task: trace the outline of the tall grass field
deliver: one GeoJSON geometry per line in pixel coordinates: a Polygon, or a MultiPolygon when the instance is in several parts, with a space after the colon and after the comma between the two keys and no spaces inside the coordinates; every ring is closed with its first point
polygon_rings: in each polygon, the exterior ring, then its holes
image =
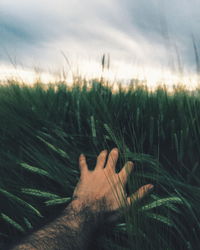
{"type": "Polygon", "coordinates": [[[128,194],[134,192],[141,186],[151,182],[154,186],[153,192],[143,200],[132,205],[115,224],[111,225],[106,224],[99,228],[99,237],[95,237],[91,249],[96,250],[124,249],[141,250],[200,250],[200,90],[190,92],[183,88],[175,88],[173,92],[168,92],[166,88],[160,86],[154,91],[150,91],[146,87],[138,85],[131,85],[125,89],[120,87],[116,92],[104,82],[93,81],[77,83],[70,87],[65,84],[43,85],[38,83],[33,86],[23,85],[16,82],[10,82],[0,86],[0,249],[5,250],[8,243],[14,242],[23,237],[32,229],[36,229],[56,217],[65,206],[70,202],[74,188],[79,178],[78,156],[82,153],[86,154],[88,165],[92,170],[95,165],[97,155],[104,149],[110,150],[114,147],[118,147],[120,155],[117,165],[118,172],[127,160],[135,161],[134,170],[129,179],[127,187],[128,194]]]}

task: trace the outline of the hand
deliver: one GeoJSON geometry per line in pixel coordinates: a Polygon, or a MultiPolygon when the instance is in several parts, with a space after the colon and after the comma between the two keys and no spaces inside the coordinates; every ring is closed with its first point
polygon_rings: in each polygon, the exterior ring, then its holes
{"type": "Polygon", "coordinates": [[[79,158],[79,162],[80,170],[81,174],[80,179],[75,189],[73,194],[73,198],[77,200],[83,204],[89,206],[96,212],[100,212],[103,207],[98,205],[103,203],[104,211],[116,211],[120,208],[124,206],[129,205],[133,202],[142,198],[153,188],[153,184],[148,184],[143,186],[135,193],[128,197],[126,193],[125,188],[128,178],[130,174],[133,169],[133,162],[127,162],[118,174],[115,171],[116,165],[118,158],[118,149],[114,148],[110,153],[108,157],[107,164],[106,162],[107,154],[107,150],[102,151],[97,158],[96,166],[94,170],[92,171],[89,170],[87,165],[85,156],[82,153],[79,158]]]}

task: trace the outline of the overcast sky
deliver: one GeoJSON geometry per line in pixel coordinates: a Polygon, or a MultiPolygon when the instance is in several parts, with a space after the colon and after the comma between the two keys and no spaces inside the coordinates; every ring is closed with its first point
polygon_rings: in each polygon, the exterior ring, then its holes
{"type": "Polygon", "coordinates": [[[94,60],[98,64],[103,53],[109,53],[111,57],[111,66],[118,63],[123,63],[123,65],[138,65],[145,70],[145,67],[158,67],[168,68],[171,70],[178,68],[178,59],[185,71],[196,71],[195,60],[192,39],[194,36],[199,52],[200,32],[200,0],[194,0],[82,0],[59,0],[55,1],[45,0],[0,0],[0,65],[23,65],[23,67],[42,68],[52,70],[64,66],[64,60],[61,51],[63,51],[71,63],[81,67],[79,63],[84,60],[86,64],[94,60]]]}

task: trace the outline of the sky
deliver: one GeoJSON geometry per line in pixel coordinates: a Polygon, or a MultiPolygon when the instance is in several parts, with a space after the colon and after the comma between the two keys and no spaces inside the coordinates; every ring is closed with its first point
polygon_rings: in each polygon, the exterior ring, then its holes
{"type": "Polygon", "coordinates": [[[79,74],[89,77],[94,77],[102,75],[101,60],[103,54],[110,55],[110,68],[104,74],[112,79],[128,79],[133,78],[148,79],[152,82],[166,80],[173,81],[181,77],[190,82],[197,71],[197,64],[198,58],[195,58],[194,43],[198,52],[200,52],[199,44],[200,38],[199,30],[200,24],[200,0],[194,0],[88,0],[59,0],[55,1],[43,0],[0,0],[0,80],[6,76],[17,75],[29,79],[33,78],[34,73],[42,74],[47,80],[49,75],[59,77],[72,74],[79,74]]]}

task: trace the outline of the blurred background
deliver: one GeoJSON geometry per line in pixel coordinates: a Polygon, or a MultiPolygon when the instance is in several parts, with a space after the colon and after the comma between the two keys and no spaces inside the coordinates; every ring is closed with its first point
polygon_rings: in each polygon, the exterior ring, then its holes
{"type": "Polygon", "coordinates": [[[15,77],[21,78],[27,82],[35,81],[36,75],[42,77],[43,81],[62,80],[72,81],[73,74],[88,78],[98,78],[102,75],[101,61],[102,55],[106,54],[108,58],[109,69],[104,69],[104,76],[110,80],[122,80],[138,79],[147,81],[149,86],[164,82],[169,86],[180,81],[190,88],[197,84],[200,67],[199,58],[199,42],[200,2],[196,0],[189,1],[185,0],[151,0],[147,1],[143,0],[108,0],[86,0],[82,1],[78,0],[70,1],[60,0],[56,1],[22,0],[1,0],[0,5],[0,79],[15,77]]]}

